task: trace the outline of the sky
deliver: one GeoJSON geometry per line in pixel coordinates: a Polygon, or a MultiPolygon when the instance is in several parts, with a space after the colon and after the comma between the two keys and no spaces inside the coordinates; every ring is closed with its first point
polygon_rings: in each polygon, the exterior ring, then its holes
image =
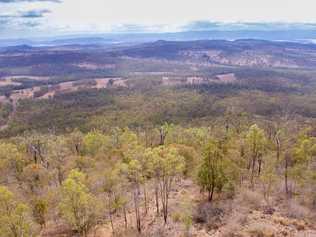
{"type": "Polygon", "coordinates": [[[176,31],[198,27],[226,26],[232,23],[237,23],[241,25],[246,22],[251,23],[257,22],[262,23],[268,22],[297,23],[310,23],[313,27],[316,26],[316,13],[315,15],[316,4],[316,0],[0,0],[0,38],[16,38],[83,33],[124,32],[169,32],[176,31]]]}

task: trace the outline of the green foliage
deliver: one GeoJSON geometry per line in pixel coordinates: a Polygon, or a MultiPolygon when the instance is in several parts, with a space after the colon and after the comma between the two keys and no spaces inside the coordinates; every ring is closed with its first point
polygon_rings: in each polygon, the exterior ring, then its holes
{"type": "Polygon", "coordinates": [[[46,200],[42,198],[36,198],[33,202],[33,216],[35,220],[42,228],[45,226],[46,222],[46,217],[48,210],[48,204],[46,200]]]}
{"type": "Polygon", "coordinates": [[[261,155],[264,151],[266,143],[266,140],[265,135],[263,130],[259,128],[256,124],[255,124],[250,127],[246,136],[246,141],[249,147],[249,149],[251,153],[251,155],[255,155],[257,156],[261,155]]]}
{"type": "Polygon", "coordinates": [[[106,148],[106,146],[110,144],[110,138],[107,136],[98,131],[93,131],[86,134],[83,139],[83,147],[85,154],[89,155],[94,156],[99,152],[100,152],[102,148],[106,148]]]}
{"type": "Polygon", "coordinates": [[[0,170],[2,173],[2,177],[7,179],[7,175],[12,174],[18,179],[19,179],[21,174],[23,170],[23,166],[25,165],[25,161],[21,153],[18,149],[16,145],[8,143],[0,143],[0,170]]]}
{"type": "Polygon", "coordinates": [[[293,158],[291,168],[289,169],[289,173],[290,177],[296,181],[299,185],[309,185],[313,182],[315,175],[315,170],[311,164],[315,161],[316,151],[316,141],[315,137],[310,137],[305,134],[300,134],[300,135],[293,149],[293,158]]]}
{"type": "Polygon", "coordinates": [[[128,150],[130,148],[134,149],[133,148],[133,147],[139,145],[138,137],[137,136],[134,132],[127,128],[126,128],[118,135],[117,139],[114,139],[117,141],[113,141],[117,144],[114,144],[124,150],[128,150]]]}
{"type": "Polygon", "coordinates": [[[174,144],[175,147],[178,151],[179,155],[183,157],[185,162],[184,166],[183,173],[185,177],[194,177],[195,174],[198,166],[200,162],[200,157],[196,150],[192,147],[184,145],[178,144],[174,144]]]}
{"type": "Polygon", "coordinates": [[[250,178],[251,186],[254,187],[254,181],[256,169],[258,169],[258,173],[260,174],[263,160],[263,157],[266,150],[267,141],[265,135],[264,130],[260,128],[255,124],[249,128],[249,129],[246,135],[246,139],[245,139],[248,150],[248,166],[247,168],[251,170],[250,178]]]}
{"type": "Polygon", "coordinates": [[[226,183],[228,183],[228,178],[225,172],[225,167],[226,163],[224,161],[224,154],[220,142],[212,140],[205,146],[203,154],[203,159],[199,169],[197,179],[198,183],[203,190],[208,192],[208,201],[212,201],[215,189],[221,192],[226,183]]]}
{"type": "MultiPolygon", "coordinates": [[[[307,130],[295,121],[289,121],[289,128],[281,130],[280,126],[269,121],[254,120],[261,126],[253,125],[246,131],[249,120],[234,121],[240,117],[227,112],[224,118],[209,121],[208,125],[193,127],[163,123],[156,126],[147,125],[143,128],[114,127],[108,130],[93,130],[87,133],[76,130],[66,134],[43,134],[32,132],[10,139],[3,139],[0,144],[0,168],[5,175],[3,181],[18,194],[31,208],[31,213],[36,224],[27,221],[29,231],[38,225],[45,229],[45,224],[50,223],[58,214],[73,230],[83,236],[90,234],[97,223],[110,221],[114,234],[119,233],[123,219],[126,229],[130,225],[129,216],[135,214],[136,226],[140,233],[144,227],[143,217],[151,218],[153,201],[158,216],[162,216],[166,223],[169,216],[184,225],[187,235],[192,224],[192,212],[189,206],[182,211],[175,210],[174,202],[169,203],[174,187],[185,187],[178,183],[190,183],[190,179],[196,179],[201,191],[208,192],[210,201],[216,193],[216,199],[231,198],[244,184],[253,183],[252,189],[259,188],[263,192],[266,203],[270,206],[275,188],[286,174],[297,197],[308,196],[308,205],[314,203],[315,177],[315,138],[312,130],[307,130]],[[281,140],[280,159],[276,157],[275,135],[281,140]],[[280,166],[288,159],[288,167],[280,166]],[[303,131],[300,133],[288,132],[290,131],[303,131]]],[[[22,213],[28,219],[28,210],[22,213]]],[[[20,203],[13,198],[15,204],[20,203]]]]}
{"type": "Polygon", "coordinates": [[[71,134],[70,132],[68,139],[67,137],[67,142],[70,148],[70,149],[73,153],[73,154],[77,155],[81,154],[82,150],[83,142],[83,135],[81,131],[80,131],[76,128],[71,134]]]}
{"type": "Polygon", "coordinates": [[[10,103],[6,103],[4,104],[0,104],[0,121],[2,122],[4,120],[8,119],[9,116],[13,109],[11,104],[10,103]]]}
{"type": "Polygon", "coordinates": [[[154,173],[154,176],[159,179],[160,178],[165,179],[163,178],[168,178],[173,179],[178,175],[180,175],[183,171],[185,166],[185,162],[184,157],[180,155],[176,147],[172,145],[168,145],[170,146],[161,146],[151,149],[147,149],[146,154],[146,155],[150,160],[150,164],[149,164],[151,169],[154,173]]]}
{"type": "Polygon", "coordinates": [[[26,192],[30,192],[31,194],[35,194],[35,195],[40,193],[48,183],[50,179],[49,175],[46,170],[42,165],[38,164],[28,164],[30,165],[25,166],[22,174],[23,182],[26,186],[26,188],[25,186],[26,192]]]}
{"type": "Polygon", "coordinates": [[[71,150],[68,145],[67,143],[67,139],[63,136],[59,136],[54,139],[50,139],[47,144],[47,147],[46,156],[49,161],[49,164],[56,174],[56,179],[58,182],[60,186],[65,178],[66,174],[66,173],[70,166],[69,157],[71,157],[71,150]]]}
{"type": "MultiPolygon", "coordinates": [[[[147,214],[146,221],[152,217],[152,204],[154,199],[158,218],[162,215],[166,223],[169,212],[174,212],[179,202],[172,201],[170,211],[168,204],[175,185],[180,196],[186,184],[196,188],[190,179],[195,178],[202,191],[208,191],[211,200],[216,192],[228,198],[245,185],[251,184],[254,196],[252,203],[256,206],[261,205],[255,191],[262,191],[267,205],[272,204],[272,196],[284,179],[287,194],[294,194],[302,203],[316,205],[316,174],[315,167],[316,145],[315,134],[316,102],[314,61],[294,54],[298,49],[310,54],[313,49],[285,44],[283,52],[292,59],[290,63],[299,62],[310,68],[285,68],[267,68],[212,64],[212,67],[200,62],[207,60],[201,52],[214,46],[206,42],[159,42],[151,47],[135,48],[128,50],[129,57],[124,57],[125,47],[111,52],[100,47],[85,48],[84,53],[76,49],[49,51],[49,55],[42,53],[29,53],[25,61],[25,55],[12,57],[11,51],[3,55],[1,75],[35,75],[15,78],[6,80],[18,83],[0,87],[0,94],[4,95],[0,108],[0,161],[1,183],[8,187],[0,187],[0,237],[31,237],[31,230],[39,224],[44,228],[46,221],[51,225],[60,216],[79,235],[87,235],[99,220],[106,223],[111,218],[112,227],[120,226],[124,213],[126,229],[131,215],[135,214],[137,229],[142,230],[141,219],[147,214]],[[128,88],[116,88],[116,79],[111,79],[107,89],[91,89],[97,82],[85,78],[102,78],[111,76],[122,78],[128,88]],[[74,87],[80,86],[79,90],[68,93],[57,92],[51,99],[38,98],[53,89],[61,89],[59,82],[72,81],[74,87]],[[17,95],[17,90],[28,89],[39,87],[32,98],[15,101],[13,94],[17,95]],[[25,204],[29,206],[37,224],[29,222],[29,212],[25,204]],[[200,78],[203,83],[188,83],[192,76],[200,78]],[[84,67],[86,59],[97,68],[93,70],[84,67]],[[160,58],[169,60],[151,60],[153,51],[160,58]],[[231,80],[220,79],[223,74],[233,75],[231,80]],[[191,49],[189,55],[183,53],[183,49],[191,49]],[[190,66],[184,59],[193,60],[190,66]]],[[[191,200],[199,194],[190,194],[189,204],[171,214],[175,220],[183,223],[188,231],[192,223],[192,208],[196,204],[191,200]]],[[[253,41],[222,42],[227,48],[219,46],[226,56],[250,49],[253,41]]],[[[275,52],[272,57],[280,57],[275,52]]]]}
{"type": "Polygon", "coordinates": [[[91,194],[85,184],[86,178],[85,174],[80,172],[76,170],[72,170],[69,175],[67,179],[63,182],[61,192],[61,201],[59,205],[59,209],[62,216],[74,229],[84,236],[86,236],[91,228],[96,224],[99,205],[95,197],[91,194]]]}
{"type": "Polygon", "coordinates": [[[201,146],[204,146],[206,141],[209,139],[209,128],[205,127],[195,127],[185,128],[181,126],[175,126],[168,134],[166,140],[168,144],[181,144],[193,147],[197,150],[199,150],[201,146]]]}
{"type": "Polygon", "coordinates": [[[31,224],[29,221],[28,214],[29,208],[24,204],[15,200],[14,196],[5,186],[0,186],[0,236],[15,237],[19,237],[23,236],[28,237],[32,236],[31,231],[31,224]]]}
{"type": "Polygon", "coordinates": [[[300,163],[307,163],[312,162],[312,158],[316,155],[316,139],[314,138],[309,137],[305,135],[301,135],[298,140],[294,148],[293,153],[294,158],[294,162],[299,164],[300,163]]]}
{"type": "Polygon", "coordinates": [[[124,176],[125,168],[124,164],[118,163],[113,166],[115,167],[109,166],[104,172],[102,186],[102,191],[108,193],[118,193],[119,191],[118,189],[123,186],[127,181],[124,176]]]}
{"type": "Polygon", "coordinates": [[[274,186],[277,182],[279,180],[277,175],[275,171],[276,163],[277,162],[274,157],[270,156],[269,156],[265,158],[264,168],[262,170],[261,174],[259,178],[261,183],[264,197],[268,205],[270,205],[270,198],[274,190],[272,189],[276,186],[274,186]]]}
{"type": "Polygon", "coordinates": [[[155,179],[156,184],[159,185],[161,202],[162,202],[162,207],[165,224],[167,222],[168,212],[168,208],[169,194],[171,190],[171,187],[176,177],[178,177],[183,173],[185,166],[185,161],[184,157],[180,155],[178,151],[174,145],[168,145],[170,146],[162,145],[164,146],[159,146],[155,148],[148,148],[145,155],[150,161],[149,165],[152,175],[155,179]]]}

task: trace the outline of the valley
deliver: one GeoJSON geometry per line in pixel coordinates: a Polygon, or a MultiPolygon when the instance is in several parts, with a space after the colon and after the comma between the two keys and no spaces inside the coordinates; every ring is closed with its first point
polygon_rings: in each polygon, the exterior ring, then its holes
{"type": "MultiPolygon", "coordinates": [[[[99,45],[83,46],[78,45],[42,47],[33,47],[19,46],[3,48],[0,54],[0,91],[1,109],[6,111],[0,120],[2,128],[8,128],[16,121],[20,121],[19,115],[23,110],[23,103],[36,105],[38,100],[49,100],[41,103],[55,103],[56,99],[68,103],[66,98],[69,93],[73,96],[88,90],[97,90],[97,94],[104,93],[112,98],[124,96],[124,90],[128,96],[142,94],[144,89],[160,94],[172,89],[176,95],[183,93],[195,93],[203,97],[206,91],[212,91],[216,94],[227,89],[242,99],[245,91],[250,90],[268,97],[272,96],[279,100],[285,100],[289,92],[294,94],[296,98],[292,107],[304,116],[308,114],[314,115],[309,106],[299,105],[299,98],[308,97],[307,101],[313,100],[312,92],[316,84],[316,71],[313,67],[316,63],[316,47],[311,44],[303,44],[283,42],[275,42],[259,40],[244,40],[228,41],[220,40],[204,41],[178,42],[160,41],[128,46],[124,45],[106,46],[99,45]]],[[[32,120],[36,113],[31,113],[28,117],[32,120]]],[[[100,105],[99,109],[104,110],[104,105],[100,105]]],[[[96,115],[90,113],[89,118],[96,115]]],[[[6,133],[5,129],[1,131],[6,133]]]]}
{"type": "Polygon", "coordinates": [[[0,218],[0,237],[117,237],[121,236],[194,237],[316,237],[316,188],[315,184],[316,132],[316,48],[314,44],[244,39],[236,40],[159,41],[129,44],[111,44],[32,46],[23,45],[0,48],[0,173],[0,212],[5,218],[0,218]],[[16,227],[23,235],[12,235],[16,227]]]}

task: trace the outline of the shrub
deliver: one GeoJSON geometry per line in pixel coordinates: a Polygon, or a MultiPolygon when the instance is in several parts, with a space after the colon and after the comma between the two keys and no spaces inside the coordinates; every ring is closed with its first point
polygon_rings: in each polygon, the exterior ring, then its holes
{"type": "Polygon", "coordinates": [[[308,208],[305,207],[301,205],[294,200],[291,200],[287,203],[286,208],[286,215],[291,218],[302,219],[304,219],[308,217],[310,213],[308,209],[308,208]]]}
{"type": "Polygon", "coordinates": [[[247,231],[250,235],[250,236],[255,237],[275,237],[275,233],[276,231],[274,227],[267,224],[261,223],[254,223],[249,227],[247,231]]]}
{"type": "Polygon", "coordinates": [[[215,229],[219,227],[222,223],[222,220],[224,216],[225,212],[225,211],[222,207],[216,206],[215,205],[208,202],[206,203],[202,203],[198,206],[194,215],[193,216],[193,221],[197,223],[203,223],[207,224],[208,228],[211,229],[215,229]]]}
{"type": "Polygon", "coordinates": [[[248,189],[245,189],[241,190],[237,198],[238,202],[252,209],[259,210],[262,205],[262,201],[264,200],[263,196],[259,193],[248,189]]]}

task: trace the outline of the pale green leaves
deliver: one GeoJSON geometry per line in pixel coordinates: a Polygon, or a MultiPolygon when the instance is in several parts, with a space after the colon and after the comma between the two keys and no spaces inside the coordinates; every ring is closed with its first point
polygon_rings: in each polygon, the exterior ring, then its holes
{"type": "Polygon", "coordinates": [[[59,207],[60,211],[62,215],[69,224],[74,227],[77,231],[85,236],[88,232],[91,227],[95,224],[98,207],[97,208],[97,203],[93,195],[89,191],[85,183],[86,179],[86,175],[76,170],[72,170],[69,175],[67,179],[63,182],[62,187],[62,198],[59,207]]]}
{"type": "Polygon", "coordinates": [[[24,204],[19,202],[15,199],[13,194],[4,186],[0,186],[0,236],[13,237],[21,237],[19,236],[27,237],[31,236],[30,228],[30,224],[28,220],[28,214],[29,208],[24,204]]]}

